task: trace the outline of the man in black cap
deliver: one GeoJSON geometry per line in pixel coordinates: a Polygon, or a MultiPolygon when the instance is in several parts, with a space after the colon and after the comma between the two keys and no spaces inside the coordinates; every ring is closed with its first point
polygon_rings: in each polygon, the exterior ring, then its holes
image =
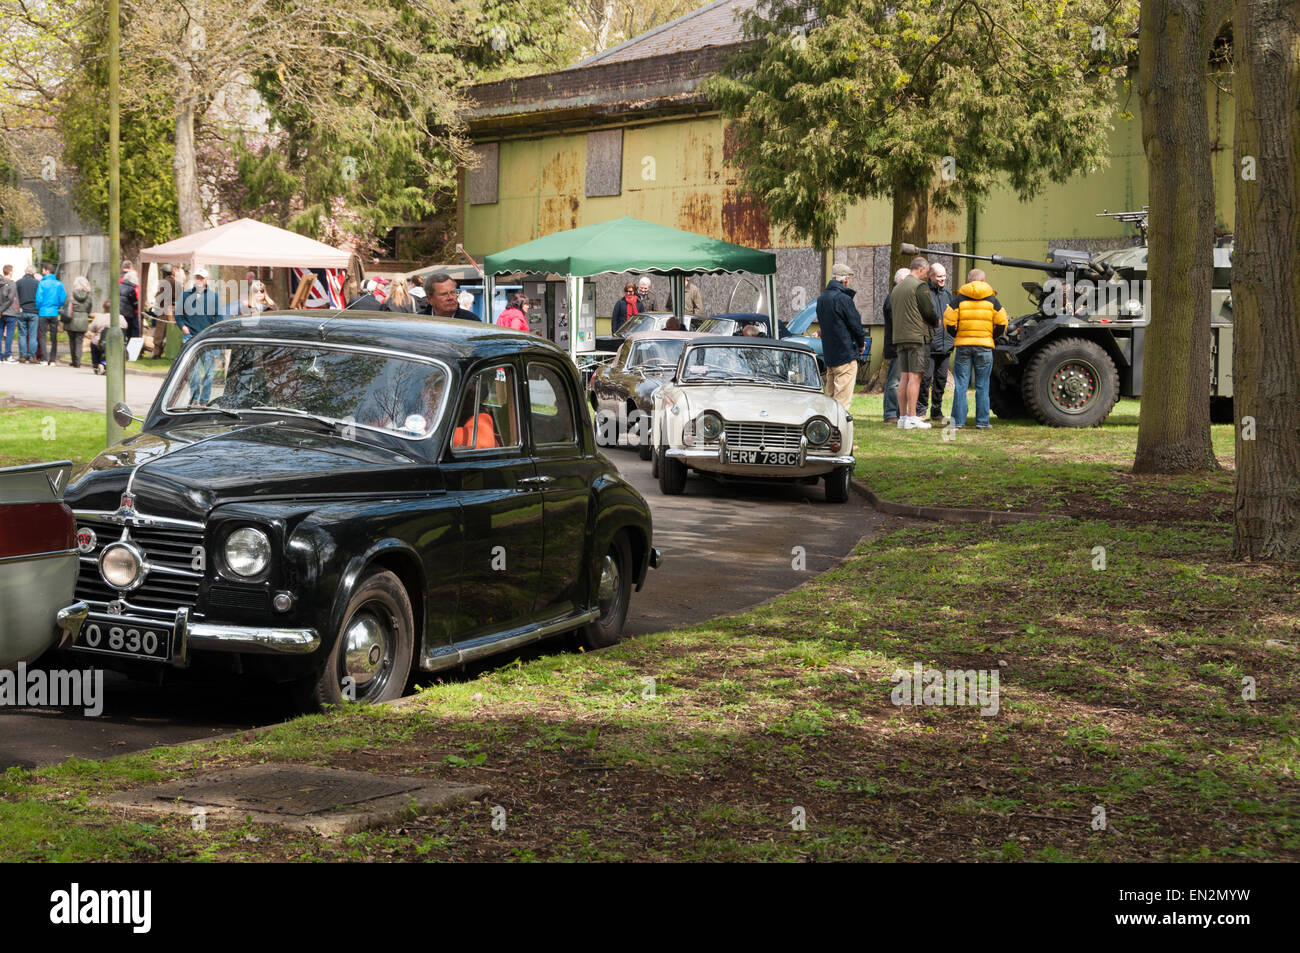
{"type": "Polygon", "coordinates": [[[817,320],[819,324],[826,370],[825,393],[839,402],[845,411],[849,411],[858,367],[857,358],[864,351],[866,338],[860,315],[853,301],[856,292],[850,286],[854,273],[847,265],[840,263],[833,266],[831,280],[816,302],[817,320]]]}

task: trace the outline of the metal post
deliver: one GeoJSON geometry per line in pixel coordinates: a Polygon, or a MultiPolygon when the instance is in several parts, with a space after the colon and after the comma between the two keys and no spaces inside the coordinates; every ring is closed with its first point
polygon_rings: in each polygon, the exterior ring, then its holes
{"type": "Polygon", "coordinates": [[[125,348],[119,324],[120,314],[118,286],[113,283],[114,276],[120,276],[120,150],[119,127],[120,100],[119,91],[119,0],[108,0],[109,36],[109,217],[108,230],[109,252],[109,322],[105,340],[106,364],[106,439],[109,446],[121,440],[125,433],[114,420],[113,407],[125,398],[125,348]]]}
{"type": "Polygon", "coordinates": [[[778,322],[779,318],[777,305],[776,288],[776,277],[774,273],[765,277],[765,285],[769,306],[770,327],[769,332],[773,339],[777,337],[778,322]]]}

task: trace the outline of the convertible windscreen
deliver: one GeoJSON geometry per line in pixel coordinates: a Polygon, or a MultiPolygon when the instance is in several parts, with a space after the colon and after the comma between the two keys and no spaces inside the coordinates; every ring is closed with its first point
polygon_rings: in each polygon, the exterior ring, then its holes
{"type": "Polygon", "coordinates": [[[686,341],[682,338],[637,342],[628,358],[627,368],[643,367],[650,369],[669,367],[674,368],[679,360],[686,341]]]}
{"type": "Polygon", "coordinates": [[[656,317],[650,314],[645,315],[639,315],[628,319],[618,330],[618,334],[624,337],[637,333],[656,330],[656,317]]]}
{"type": "Polygon", "coordinates": [[[811,353],[787,348],[756,346],[712,345],[691,348],[687,353],[681,381],[716,381],[731,380],[752,381],[820,388],[821,382],[815,359],[811,353]]]}
{"type": "Polygon", "coordinates": [[[220,410],[238,416],[260,413],[310,417],[394,432],[409,437],[424,437],[439,428],[447,386],[447,372],[441,367],[412,360],[361,351],[285,344],[215,342],[189,346],[183,356],[188,360],[184,374],[177,377],[164,406],[168,413],[220,410]]]}

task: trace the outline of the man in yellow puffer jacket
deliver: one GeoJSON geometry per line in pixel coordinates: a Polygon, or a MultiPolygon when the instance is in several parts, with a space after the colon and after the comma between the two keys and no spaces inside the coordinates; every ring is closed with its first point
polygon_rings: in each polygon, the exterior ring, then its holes
{"type": "Polygon", "coordinates": [[[976,428],[991,429],[989,405],[989,388],[993,362],[994,341],[1004,333],[1008,324],[1008,315],[996,297],[994,289],[986,283],[984,270],[976,268],[968,272],[968,282],[960,288],[953,305],[947,308],[944,315],[944,324],[953,330],[955,341],[953,364],[955,391],[952,407],[952,421],[957,428],[964,427],[968,411],[967,392],[973,370],[976,392],[976,428]]]}

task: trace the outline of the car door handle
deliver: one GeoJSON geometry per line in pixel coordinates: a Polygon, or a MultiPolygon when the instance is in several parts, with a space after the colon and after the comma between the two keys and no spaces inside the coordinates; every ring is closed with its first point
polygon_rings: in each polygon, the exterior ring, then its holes
{"type": "Polygon", "coordinates": [[[539,486],[548,484],[554,482],[554,478],[550,476],[535,476],[531,477],[520,478],[517,482],[518,486],[539,486]]]}

